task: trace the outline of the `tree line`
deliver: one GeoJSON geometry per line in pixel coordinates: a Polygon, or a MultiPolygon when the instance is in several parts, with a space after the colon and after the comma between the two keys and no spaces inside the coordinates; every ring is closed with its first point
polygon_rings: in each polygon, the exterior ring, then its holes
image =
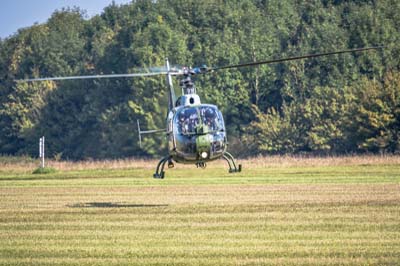
{"type": "MultiPolygon", "coordinates": [[[[88,19],[80,8],[69,8],[55,11],[46,23],[21,29],[15,34],[0,41],[0,154],[25,154],[36,156],[39,137],[46,136],[48,154],[57,158],[71,159],[100,158],[116,158],[134,156],[159,156],[165,152],[166,145],[163,135],[143,138],[142,148],[138,143],[137,118],[144,129],[164,128],[167,105],[165,77],[130,78],[91,80],[28,82],[14,82],[17,78],[122,73],[137,72],[164,65],[166,56],[172,64],[191,66],[219,66],[384,44],[384,50],[345,54],[229,70],[223,70],[196,78],[196,85],[203,102],[216,104],[223,112],[228,132],[229,151],[244,156],[263,154],[303,153],[332,154],[375,152],[400,152],[400,50],[397,44],[400,36],[400,2],[395,0],[369,1],[314,0],[310,1],[277,1],[259,0],[223,1],[165,0],[153,1],[137,0],[125,5],[110,4],[101,14],[88,19]]],[[[181,91],[175,80],[177,94],[181,91]]]]}

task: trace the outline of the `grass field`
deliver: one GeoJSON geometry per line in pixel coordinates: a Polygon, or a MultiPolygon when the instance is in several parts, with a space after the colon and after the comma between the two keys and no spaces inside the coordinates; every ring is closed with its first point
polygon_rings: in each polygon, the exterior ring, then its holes
{"type": "Polygon", "coordinates": [[[213,163],[205,170],[198,170],[194,167],[177,165],[176,169],[167,171],[166,180],[151,179],[155,162],[131,160],[75,163],[53,162],[52,166],[58,169],[58,173],[43,175],[31,175],[37,163],[30,161],[0,159],[0,265],[400,265],[400,157],[371,157],[307,158],[285,157],[257,158],[243,161],[244,172],[237,174],[228,174],[224,162],[213,163]]]}

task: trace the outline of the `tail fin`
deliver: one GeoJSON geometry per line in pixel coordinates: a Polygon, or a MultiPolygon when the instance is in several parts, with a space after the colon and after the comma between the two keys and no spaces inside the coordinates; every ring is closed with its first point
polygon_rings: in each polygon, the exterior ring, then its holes
{"type": "Polygon", "coordinates": [[[171,71],[168,59],[167,57],[165,60],[166,61],[167,77],[167,84],[169,92],[169,103],[168,110],[172,110],[174,107],[174,103],[175,105],[176,98],[173,86],[172,77],[170,71],[171,71]]]}

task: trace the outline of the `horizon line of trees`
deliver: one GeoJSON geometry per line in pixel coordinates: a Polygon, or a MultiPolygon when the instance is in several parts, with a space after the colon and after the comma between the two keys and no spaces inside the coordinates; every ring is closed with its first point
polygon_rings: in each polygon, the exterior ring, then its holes
{"type": "Polygon", "coordinates": [[[66,159],[93,159],[141,156],[159,157],[166,153],[166,143],[163,136],[147,137],[143,139],[143,148],[139,147],[136,120],[139,119],[144,128],[164,128],[167,105],[167,93],[164,76],[157,77],[25,83],[14,80],[34,77],[123,73],[131,73],[163,65],[167,56],[172,64],[193,66],[198,65],[219,66],[361,47],[384,45],[384,49],[373,51],[338,55],[222,71],[198,77],[195,82],[203,103],[215,103],[222,111],[228,131],[229,150],[239,156],[251,156],[262,154],[288,154],[308,153],[321,154],[376,153],[400,153],[400,147],[400,19],[400,2],[395,0],[369,1],[314,0],[310,1],[281,1],[251,0],[233,1],[211,0],[204,1],[138,0],[125,5],[110,4],[103,13],[90,19],[85,19],[85,12],[77,8],[56,10],[46,23],[25,28],[5,39],[0,39],[0,154],[37,156],[37,141],[44,134],[49,156],[66,159]]]}

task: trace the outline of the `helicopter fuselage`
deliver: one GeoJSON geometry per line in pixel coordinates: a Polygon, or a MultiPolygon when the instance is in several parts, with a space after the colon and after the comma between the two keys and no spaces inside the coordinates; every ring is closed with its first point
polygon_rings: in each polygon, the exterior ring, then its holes
{"type": "Polygon", "coordinates": [[[227,141],[224,121],[221,113],[215,105],[207,104],[198,104],[194,103],[188,105],[176,107],[170,111],[167,120],[167,131],[168,147],[169,153],[173,160],[179,163],[196,164],[203,164],[207,162],[221,158],[226,150],[227,141]]]}

